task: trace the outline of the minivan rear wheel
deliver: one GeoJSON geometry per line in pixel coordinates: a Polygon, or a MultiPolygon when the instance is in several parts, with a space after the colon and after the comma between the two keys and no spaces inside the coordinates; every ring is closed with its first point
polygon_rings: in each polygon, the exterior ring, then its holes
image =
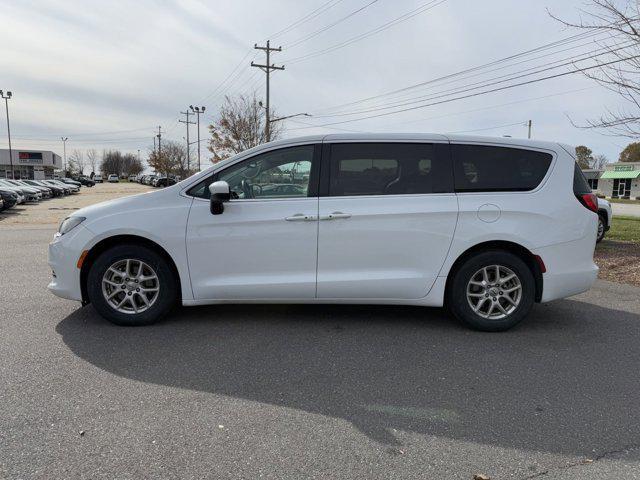
{"type": "Polygon", "coordinates": [[[170,311],[177,297],[177,283],[172,270],[165,259],[153,250],[143,246],[134,244],[115,246],[100,254],[92,265],[87,278],[87,294],[95,309],[105,318],[115,324],[123,326],[141,326],[155,323],[170,311]]]}
{"type": "Polygon", "coordinates": [[[524,319],[532,309],[535,297],[535,282],[532,272],[521,258],[507,251],[493,250],[477,254],[469,258],[455,271],[447,293],[447,305],[455,317],[468,327],[479,330],[494,332],[508,330],[524,319]]]}

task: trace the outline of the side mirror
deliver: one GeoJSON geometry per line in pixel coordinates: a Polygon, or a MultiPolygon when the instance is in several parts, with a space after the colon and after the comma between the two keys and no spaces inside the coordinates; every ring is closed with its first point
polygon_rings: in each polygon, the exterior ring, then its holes
{"type": "Polygon", "coordinates": [[[226,181],[217,181],[209,185],[209,190],[211,195],[210,202],[210,208],[211,214],[216,215],[221,215],[224,211],[224,207],[223,203],[230,200],[230,187],[226,181]]]}

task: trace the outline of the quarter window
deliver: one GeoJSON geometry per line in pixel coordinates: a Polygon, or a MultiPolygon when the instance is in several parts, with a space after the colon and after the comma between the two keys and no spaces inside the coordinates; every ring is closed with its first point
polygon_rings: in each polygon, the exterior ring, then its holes
{"type": "Polygon", "coordinates": [[[449,191],[450,167],[446,161],[436,161],[436,149],[433,144],[375,143],[346,143],[331,145],[330,179],[329,192],[331,196],[420,194],[449,191]]]}
{"type": "Polygon", "coordinates": [[[196,197],[210,199],[210,193],[208,187],[214,181],[220,180],[228,182],[233,198],[238,199],[257,199],[297,197],[307,197],[309,188],[314,149],[314,144],[295,147],[285,148],[260,154],[231,166],[193,187],[188,194],[196,197]]]}
{"type": "Polygon", "coordinates": [[[504,191],[526,191],[535,189],[540,183],[546,174],[552,161],[552,156],[546,153],[516,148],[470,145],[451,145],[454,166],[455,190],[459,192],[504,191]]]}

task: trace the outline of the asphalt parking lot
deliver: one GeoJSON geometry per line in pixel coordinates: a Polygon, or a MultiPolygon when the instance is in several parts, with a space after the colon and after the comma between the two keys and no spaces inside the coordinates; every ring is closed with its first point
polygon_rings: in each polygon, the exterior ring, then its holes
{"type": "Polygon", "coordinates": [[[494,479],[636,478],[640,477],[640,374],[640,289],[601,281],[589,293],[536,308],[528,321],[510,332],[499,334],[477,333],[461,328],[438,309],[344,306],[221,306],[178,309],[167,321],[153,327],[121,328],[104,322],[91,307],[63,300],[48,293],[47,244],[55,230],[55,225],[0,225],[0,299],[0,479],[63,478],[255,478],[470,479],[477,473],[494,479]]]}

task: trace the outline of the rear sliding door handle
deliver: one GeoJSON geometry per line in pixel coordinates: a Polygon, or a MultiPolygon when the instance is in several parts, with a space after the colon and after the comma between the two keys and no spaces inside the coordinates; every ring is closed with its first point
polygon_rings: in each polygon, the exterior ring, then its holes
{"type": "Polygon", "coordinates": [[[313,215],[295,214],[296,215],[285,217],[286,222],[287,221],[313,221],[317,220],[317,217],[313,215]]]}
{"type": "Polygon", "coordinates": [[[320,216],[320,220],[326,220],[343,219],[347,219],[351,217],[353,215],[337,211],[336,212],[332,212],[331,214],[320,216]]]}

